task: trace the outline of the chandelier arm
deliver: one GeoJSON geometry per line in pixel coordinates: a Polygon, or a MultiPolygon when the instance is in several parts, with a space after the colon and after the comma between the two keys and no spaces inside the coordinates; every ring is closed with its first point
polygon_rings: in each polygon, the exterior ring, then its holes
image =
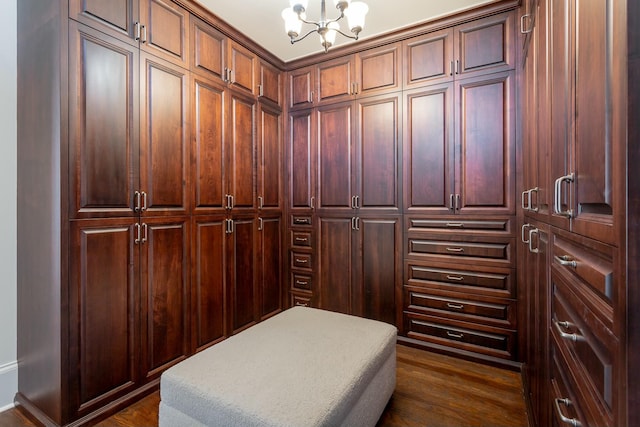
{"type": "Polygon", "coordinates": [[[327,25],[330,23],[337,22],[344,18],[344,13],[340,13],[342,14],[335,19],[326,21],[327,25]]]}
{"type": "Polygon", "coordinates": [[[317,33],[317,29],[313,29],[309,31],[303,36],[295,39],[291,39],[291,44],[293,44],[295,43],[303,40],[311,34],[313,33],[317,33]]]}
{"type": "Polygon", "coordinates": [[[335,29],[335,31],[336,31],[343,36],[353,40],[358,40],[358,35],[353,36],[345,33],[339,29],[335,29]]]}

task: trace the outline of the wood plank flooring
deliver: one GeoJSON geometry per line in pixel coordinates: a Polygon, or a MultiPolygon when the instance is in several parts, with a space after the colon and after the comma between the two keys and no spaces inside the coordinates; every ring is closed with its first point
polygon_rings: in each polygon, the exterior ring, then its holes
{"type": "MultiPolygon", "coordinates": [[[[527,417],[520,374],[409,347],[397,345],[397,379],[396,390],[376,427],[433,427],[483,426],[502,427],[528,426],[527,417]]],[[[101,427],[158,426],[159,392],[156,392],[96,425],[101,427]]],[[[16,408],[0,413],[0,427],[37,427],[16,408]]]]}

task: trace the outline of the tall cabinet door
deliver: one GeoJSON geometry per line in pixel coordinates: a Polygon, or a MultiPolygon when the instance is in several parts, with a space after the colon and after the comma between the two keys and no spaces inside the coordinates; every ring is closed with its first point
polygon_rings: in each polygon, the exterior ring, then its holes
{"type": "Polygon", "coordinates": [[[109,219],[72,221],[70,233],[70,283],[68,300],[69,314],[69,381],[71,416],[81,416],[126,393],[139,385],[139,331],[136,326],[139,301],[138,278],[134,273],[139,263],[139,242],[136,243],[136,228],[133,219],[109,219]]]}
{"type": "Polygon", "coordinates": [[[215,216],[192,216],[191,265],[191,303],[192,351],[199,351],[227,337],[226,318],[227,313],[226,294],[225,290],[226,276],[225,270],[227,261],[226,246],[226,234],[227,228],[224,214],[215,216]]]}
{"type": "Polygon", "coordinates": [[[193,211],[197,214],[223,211],[226,206],[226,197],[227,191],[226,184],[227,168],[225,160],[225,114],[224,110],[227,89],[223,86],[215,83],[210,80],[194,75],[192,79],[192,108],[191,113],[192,127],[192,144],[191,148],[192,156],[192,201],[193,211]]]}
{"type": "Polygon", "coordinates": [[[138,41],[135,38],[135,23],[139,21],[139,0],[125,0],[115,1],[93,0],[69,0],[69,16],[76,20],[129,43],[138,45],[138,41]]]}
{"type": "Polygon", "coordinates": [[[189,116],[189,76],[187,71],[171,64],[148,55],[141,54],[141,100],[142,110],[141,114],[140,151],[140,186],[143,193],[142,210],[155,215],[187,215],[189,207],[189,195],[187,190],[189,186],[189,134],[187,125],[189,116]]]}
{"type": "Polygon", "coordinates": [[[230,92],[228,108],[226,112],[228,116],[228,131],[226,136],[228,175],[228,194],[232,196],[231,204],[233,209],[240,208],[246,210],[251,210],[255,209],[256,176],[257,140],[255,133],[256,125],[257,104],[254,98],[248,97],[235,92],[230,92]]]}
{"type": "Polygon", "coordinates": [[[358,128],[355,147],[356,166],[355,183],[357,203],[361,213],[370,210],[382,211],[390,213],[400,213],[401,199],[400,183],[401,179],[400,164],[401,148],[400,143],[401,115],[400,94],[392,94],[366,98],[357,101],[357,124],[358,128]]]}
{"type": "Polygon", "coordinates": [[[283,139],[282,134],[281,111],[261,103],[259,108],[258,127],[258,160],[257,164],[258,174],[258,209],[281,209],[283,196],[282,193],[282,166],[283,162],[282,143],[283,139]]]}
{"type": "Polygon", "coordinates": [[[318,131],[317,144],[318,144],[317,181],[318,189],[318,203],[317,208],[321,211],[330,208],[332,212],[343,211],[349,211],[355,208],[355,203],[353,198],[356,194],[352,178],[355,165],[353,145],[353,137],[354,103],[347,102],[317,108],[318,131]]]}
{"type": "Polygon", "coordinates": [[[137,188],[139,140],[138,135],[139,110],[138,101],[138,52],[136,48],[70,21],[69,84],[69,134],[70,181],[69,185],[70,207],[70,216],[74,218],[104,216],[134,216],[134,194],[137,188]]]}
{"type": "Polygon", "coordinates": [[[453,83],[435,85],[407,92],[404,96],[405,120],[403,144],[404,154],[404,192],[405,208],[408,212],[417,211],[433,214],[445,213],[453,213],[454,175],[454,122],[453,83]]]}
{"type": "Polygon", "coordinates": [[[282,261],[283,247],[283,222],[280,214],[260,216],[258,227],[259,234],[258,263],[258,281],[261,305],[260,308],[260,318],[263,319],[279,312],[283,309],[283,294],[282,296],[284,278],[282,261]]]}
{"type": "Polygon", "coordinates": [[[289,113],[288,124],[288,168],[290,172],[289,185],[289,207],[293,209],[300,208],[307,209],[314,207],[316,183],[316,168],[315,117],[313,110],[302,110],[289,113]]]}
{"type": "Polygon", "coordinates": [[[227,256],[227,284],[231,326],[230,333],[236,333],[258,322],[259,301],[257,287],[257,274],[256,257],[258,242],[256,218],[252,216],[234,218],[228,223],[227,256]]]}
{"type": "Polygon", "coordinates": [[[348,314],[352,314],[352,305],[353,297],[351,284],[354,278],[354,270],[353,259],[356,248],[354,240],[354,217],[319,217],[316,235],[318,239],[317,259],[318,271],[317,290],[319,287],[319,308],[348,314]]]}
{"type": "Polygon", "coordinates": [[[188,217],[160,218],[148,218],[140,225],[141,265],[140,271],[141,281],[141,308],[142,366],[148,380],[159,376],[163,370],[185,358],[189,353],[189,320],[188,299],[190,270],[189,259],[189,246],[190,238],[188,217]]]}
{"type": "Polygon", "coordinates": [[[457,180],[456,185],[456,210],[463,213],[515,214],[515,149],[514,76],[513,72],[505,72],[460,81],[456,83],[457,102],[456,153],[457,180]]]}

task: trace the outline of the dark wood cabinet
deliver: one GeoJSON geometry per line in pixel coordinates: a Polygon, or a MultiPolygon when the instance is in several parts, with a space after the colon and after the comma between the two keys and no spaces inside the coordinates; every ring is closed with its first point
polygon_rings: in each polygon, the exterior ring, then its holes
{"type": "Polygon", "coordinates": [[[139,23],[140,9],[140,0],[127,0],[116,2],[106,2],[99,0],[69,0],[69,17],[89,26],[126,42],[137,45],[136,34],[136,23],[139,23]]]}
{"type": "Polygon", "coordinates": [[[227,111],[225,111],[227,122],[225,147],[227,167],[227,188],[228,199],[227,208],[231,210],[256,210],[256,192],[257,188],[256,181],[257,140],[256,135],[257,102],[254,98],[233,91],[229,94],[227,111]]]}
{"type": "Polygon", "coordinates": [[[315,90],[315,79],[314,66],[305,67],[287,72],[288,86],[288,104],[291,109],[305,108],[309,108],[313,106],[315,90]]]}
{"type": "Polygon", "coordinates": [[[190,47],[191,69],[194,73],[199,73],[210,78],[225,82],[227,78],[226,58],[227,58],[227,36],[207,23],[193,16],[191,18],[190,39],[191,43],[190,47]]]}
{"type": "Polygon", "coordinates": [[[313,110],[290,111],[287,126],[287,168],[290,176],[288,182],[288,207],[292,210],[302,209],[309,210],[315,208],[316,174],[316,116],[313,110]]]}
{"type": "Polygon", "coordinates": [[[258,84],[256,76],[258,72],[258,58],[256,54],[233,40],[229,40],[227,50],[228,54],[227,63],[228,70],[229,75],[227,80],[233,87],[254,95],[257,95],[256,85],[258,84]]]}
{"type": "Polygon", "coordinates": [[[227,264],[226,272],[228,295],[228,305],[230,309],[230,333],[236,333],[256,323],[259,319],[259,304],[257,282],[258,277],[256,249],[258,244],[257,223],[255,216],[244,215],[227,220],[228,231],[227,244],[227,264]]]}
{"type": "Polygon", "coordinates": [[[283,128],[282,111],[278,108],[260,102],[258,107],[257,128],[257,199],[258,209],[283,209],[283,177],[282,173],[284,168],[283,141],[283,128]]]}
{"type": "Polygon", "coordinates": [[[258,89],[258,94],[261,100],[267,100],[279,106],[282,104],[283,76],[281,71],[266,61],[259,60],[258,73],[258,81],[257,85],[258,89]]]}
{"type": "Polygon", "coordinates": [[[260,320],[264,319],[279,312],[284,309],[283,288],[282,284],[285,281],[283,263],[283,252],[284,246],[283,237],[284,227],[281,213],[261,215],[258,219],[258,231],[259,235],[258,240],[258,283],[260,307],[260,320]]]}
{"type": "Polygon", "coordinates": [[[133,38],[140,41],[141,49],[184,68],[189,68],[190,24],[189,25],[190,15],[188,11],[170,0],[140,0],[140,22],[136,24],[136,33],[133,38]]]}

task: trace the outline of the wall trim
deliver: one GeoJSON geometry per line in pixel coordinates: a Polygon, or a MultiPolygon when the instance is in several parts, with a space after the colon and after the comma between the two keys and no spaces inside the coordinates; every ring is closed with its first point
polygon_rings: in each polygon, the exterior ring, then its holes
{"type": "Polygon", "coordinates": [[[17,391],[18,367],[17,361],[13,361],[5,364],[0,365],[0,412],[10,409],[14,407],[14,397],[17,391]]]}

